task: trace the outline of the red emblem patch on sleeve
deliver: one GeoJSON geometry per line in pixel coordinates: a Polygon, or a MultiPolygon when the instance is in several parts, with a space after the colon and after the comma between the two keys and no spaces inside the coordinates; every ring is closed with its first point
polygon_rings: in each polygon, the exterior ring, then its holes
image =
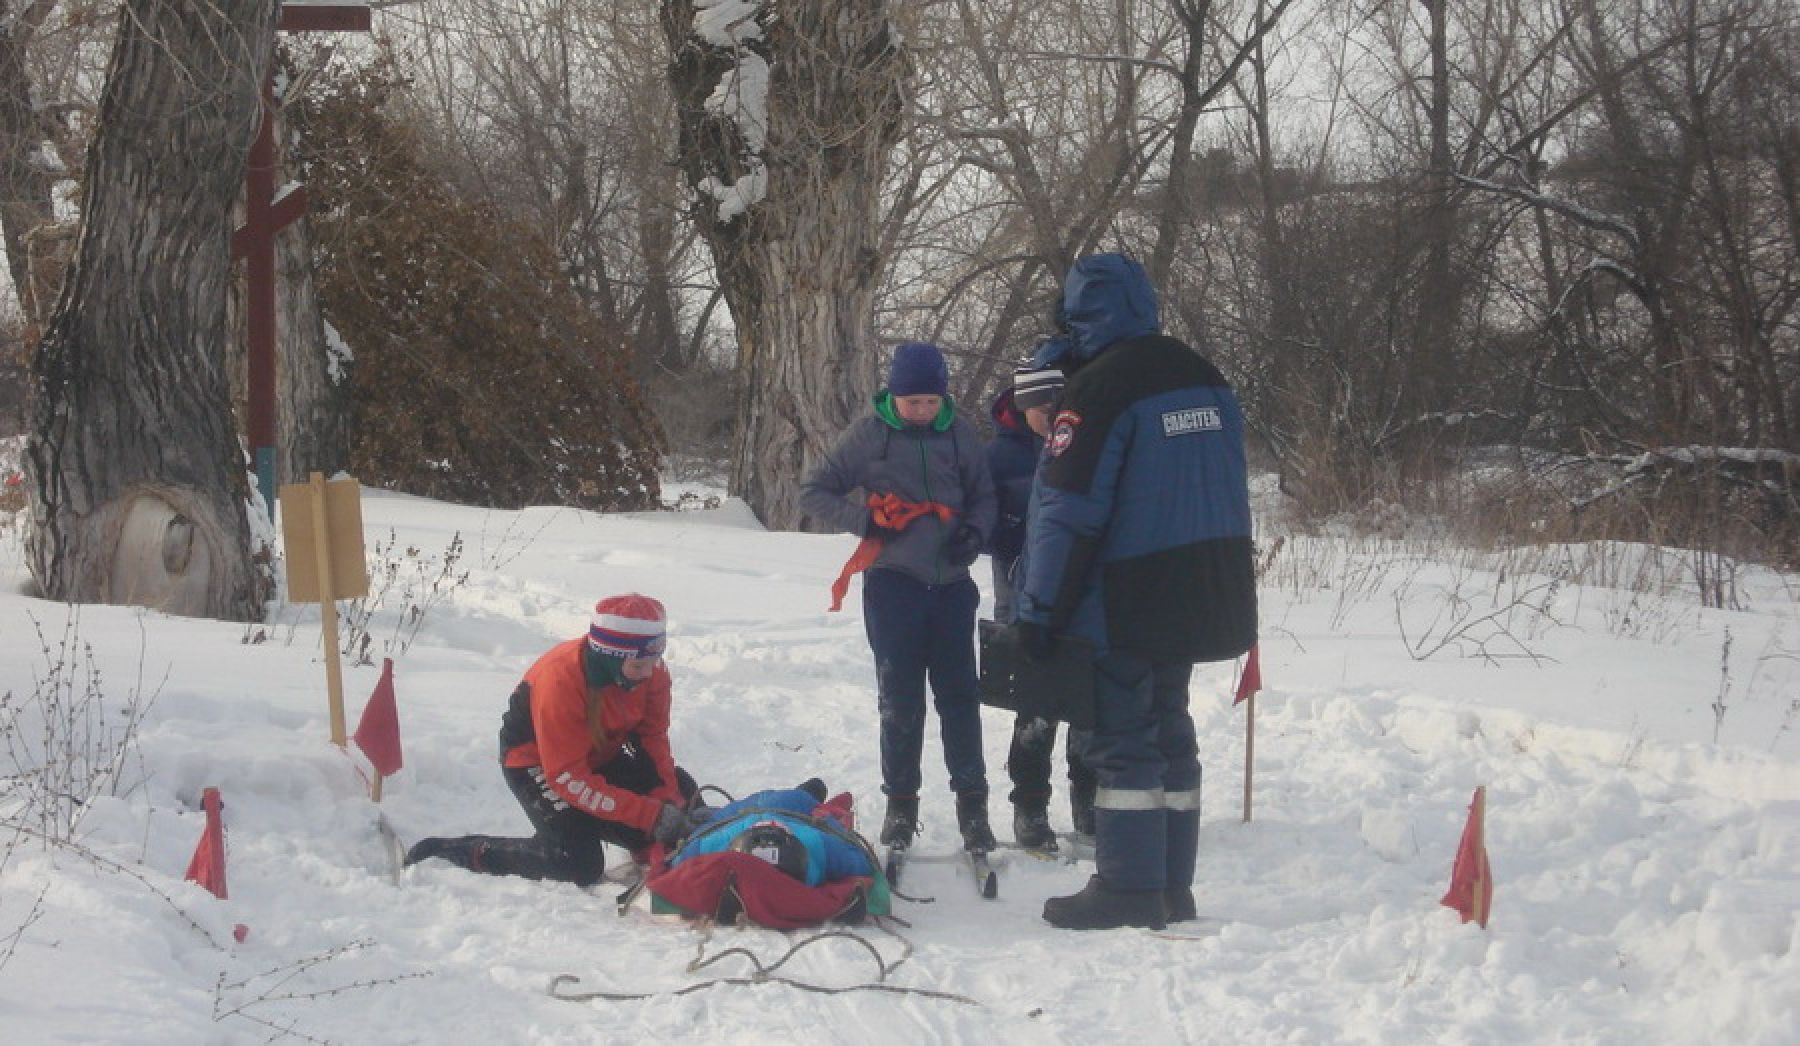
{"type": "Polygon", "coordinates": [[[1072,442],[1077,428],[1081,422],[1081,417],[1078,412],[1071,410],[1063,410],[1058,413],[1054,419],[1052,431],[1047,442],[1047,452],[1050,457],[1057,457],[1067,449],[1072,442]]]}

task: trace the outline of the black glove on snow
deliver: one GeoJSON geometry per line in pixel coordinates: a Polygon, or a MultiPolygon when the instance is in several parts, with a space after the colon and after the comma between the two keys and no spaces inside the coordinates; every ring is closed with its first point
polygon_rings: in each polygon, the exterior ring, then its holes
{"type": "Polygon", "coordinates": [[[1029,621],[1020,621],[1015,625],[1021,647],[1028,658],[1035,662],[1044,662],[1050,660],[1055,654],[1057,643],[1055,634],[1045,625],[1029,621]]]}
{"type": "Polygon", "coordinates": [[[971,527],[966,526],[959,529],[945,545],[944,552],[947,561],[957,567],[966,567],[972,564],[982,552],[982,539],[978,531],[971,527]]]}
{"type": "Polygon", "coordinates": [[[694,817],[673,804],[664,802],[651,829],[651,837],[667,847],[673,848],[688,835],[694,823],[694,817]]]}

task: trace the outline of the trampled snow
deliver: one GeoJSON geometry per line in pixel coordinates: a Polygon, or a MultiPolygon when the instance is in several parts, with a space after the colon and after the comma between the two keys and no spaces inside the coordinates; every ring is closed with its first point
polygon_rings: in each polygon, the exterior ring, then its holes
{"type": "MultiPolygon", "coordinates": [[[[775,976],[833,989],[881,982],[916,991],[813,992],[783,983],[747,983],[809,934],[713,928],[614,906],[615,883],[584,890],[480,876],[431,862],[397,875],[378,827],[378,810],[407,842],[426,834],[523,834],[527,823],[501,781],[495,740],[501,712],[518,675],[550,644],[585,630],[586,611],[599,596],[635,589],[663,599],[672,618],[673,746],[679,763],[733,794],[820,777],[855,796],[865,826],[880,817],[872,672],[854,587],[844,613],[826,612],[830,583],[853,539],[765,532],[728,499],[719,510],[608,516],[539,507],[511,513],[369,491],[363,504],[377,594],[341,610],[369,639],[366,662],[344,669],[350,726],[393,656],[406,767],[369,802],[362,761],[330,744],[317,607],[279,606],[261,627],[174,618],[133,608],[71,607],[25,597],[16,528],[0,530],[0,712],[13,722],[0,774],[38,770],[44,705],[33,696],[61,693],[64,723],[122,727],[139,694],[137,742],[118,769],[116,794],[62,807],[36,799],[34,833],[73,819],[72,845],[9,832],[0,853],[0,1026],[6,1043],[389,1042],[1791,1043],[1800,1039],[1800,622],[1793,578],[1744,569],[1734,577],[1738,610],[1706,609],[1649,549],[1603,546],[1538,551],[1529,559],[1453,555],[1401,543],[1293,537],[1269,561],[1264,590],[1253,818],[1243,821],[1245,708],[1230,706],[1234,665],[1201,666],[1192,701],[1206,767],[1203,845],[1194,888],[1211,922],[1160,937],[1137,929],[1083,934],[1050,929],[1038,916],[1043,899],[1079,888],[1092,868],[998,854],[1001,899],[976,898],[966,871],[952,861],[915,863],[896,907],[907,924],[808,943],[775,976]],[[1488,849],[1498,889],[1485,931],[1440,905],[1473,788],[1488,786],[1488,849]],[[216,785],[224,796],[230,900],[182,880],[204,822],[201,792],[216,785]],[[565,992],[649,997],[552,999],[553,977],[565,992]]],[[[920,852],[949,854],[956,843],[935,725],[928,729],[920,852]]],[[[1003,763],[1010,723],[1002,712],[984,713],[997,833],[1010,836],[1003,763]]],[[[9,778],[6,815],[19,820],[22,781],[9,778]]],[[[63,749],[110,751],[87,731],[63,749]]],[[[1063,786],[1051,814],[1067,829],[1063,786]]]]}

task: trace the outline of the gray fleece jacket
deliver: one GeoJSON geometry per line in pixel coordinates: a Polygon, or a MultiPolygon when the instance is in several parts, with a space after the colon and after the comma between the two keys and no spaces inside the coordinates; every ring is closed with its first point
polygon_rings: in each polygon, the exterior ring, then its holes
{"type": "Polygon", "coordinates": [[[933,515],[921,518],[887,541],[872,569],[898,569],[927,584],[945,584],[968,577],[968,567],[956,565],[946,557],[945,546],[961,527],[972,527],[979,535],[977,548],[984,547],[996,520],[996,502],[982,442],[975,428],[955,414],[953,399],[947,396],[937,418],[930,425],[911,426],[900,419],[886,390],[874,397],[874,414],[853,421],[802,481],[801,506],[806,515],[846,532],[864,534],[870,519],[867,496],[892,493],[909,502],[938,502],[957,513],[948,524],[933,515]]]}

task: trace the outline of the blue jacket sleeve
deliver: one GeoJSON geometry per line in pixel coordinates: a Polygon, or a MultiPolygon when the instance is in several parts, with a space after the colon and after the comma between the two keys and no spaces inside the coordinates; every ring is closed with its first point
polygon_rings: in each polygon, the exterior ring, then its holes
{"type": "Polygon", "coordinates": [[[1070,413],[1079,418],[1078,405],[1071,404],[1059,417],[1051,446],[1057,449],[1034,481],[1028,528],[1027,572],[1019,599],[1018,618],[1049,626],[1054,632],[1067,630],[1079,606],[1093,585],[1093,572],[1098,569],[1107,523],[1113,512],[1122,466],[1131,438],[1132,416],[1120,413],[1103,424],[1064,421],[1070,413]],[[1080,484],[1058,470],[1056,456],[1078,454],[1094,463],[1081,471],[1080,484]]]}

